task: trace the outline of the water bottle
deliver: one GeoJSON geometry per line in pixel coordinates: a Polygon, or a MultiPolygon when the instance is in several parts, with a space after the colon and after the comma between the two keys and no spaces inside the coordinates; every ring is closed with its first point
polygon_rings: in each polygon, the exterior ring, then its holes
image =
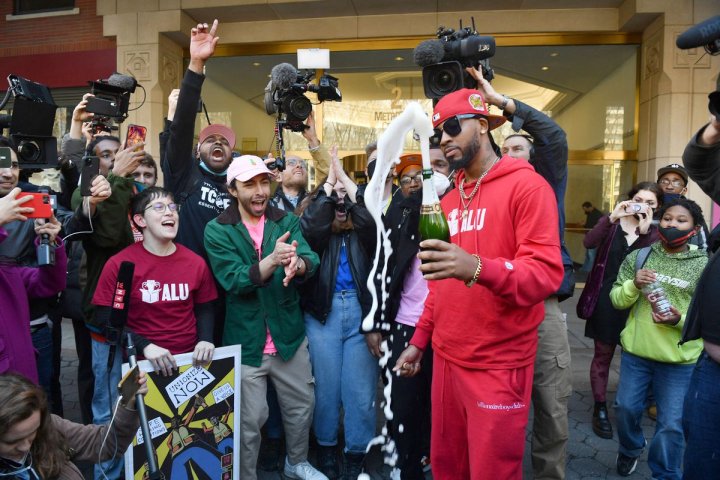
{"type": "Polygon", "coordinates": [[[642,291],[651,305],[653,312],[660,316],[667,316],[672,312],[670,311],[671,304],[668,299],[665,291],[661,283],[655,280],[653,283],[646,285],[642,288],[642,291]]]}

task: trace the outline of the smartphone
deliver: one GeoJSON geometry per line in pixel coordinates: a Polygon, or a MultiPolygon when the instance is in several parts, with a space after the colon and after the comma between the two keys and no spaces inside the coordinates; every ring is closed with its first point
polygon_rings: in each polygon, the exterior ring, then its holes
{"type": "Polygon", "coordinates": [[[51,199],[49,193],[22,192],[17,195],[18,198],[29,196],[33,199],[22,204],[22,207],[30,207],[34,208],[34,212],[24,215],[28,218],[41,218],[48,219],[52,217],[53,211],[51,199]]]}
{"type": "Polygon", "coordinates": [[[644,210],[646,210],[646,204],[642,203],[630,203],[628,206],[629,211],[633,213],[638,213],[644,210]]]}
{"type": "Polygon", "coordinates": [[[138,366],[136,365],[126,372],[118,384],[118,389],[119,395],[121,395],[123,399],[123,403],[125,403],[136,395],[139,388],[138,380],[139,374],[138,366]]]}
{"type": "Polygon", "coordinates": [[[91,188],[94,178],[99,175],[99,171],[100,161],[98,156],[84,156],[82,159],[80,188],[81,196],[91,196],[91,188]]]}
{"type": "Polygon", "coordinates": [[[10,147],[0,147],[0,168],[12,168],[12,151],[10,147]]]}
{"type": "Polygon", "coordinates": [[[130,124],[127,131],[125,146],[125,149],[132,147],[140,143],[145,142],[147,130],[146,127],[130,124]]]}

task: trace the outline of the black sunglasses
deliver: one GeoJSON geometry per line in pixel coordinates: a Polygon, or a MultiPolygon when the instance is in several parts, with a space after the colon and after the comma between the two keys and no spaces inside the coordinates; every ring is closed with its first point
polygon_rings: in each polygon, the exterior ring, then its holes
{"type": "Polygon", "coordinates": [[[462,115],[457,115],[450,118],[443,123],[442,128],[434,128],[435,135],[433,136],[441,140],[443,132],[448,134],[449,136],[454,137],[461,133],[462,129],[460,122],[460,120],[471,118],[481,118],[481,115],[473,114],[460,114],[462,115]]]}

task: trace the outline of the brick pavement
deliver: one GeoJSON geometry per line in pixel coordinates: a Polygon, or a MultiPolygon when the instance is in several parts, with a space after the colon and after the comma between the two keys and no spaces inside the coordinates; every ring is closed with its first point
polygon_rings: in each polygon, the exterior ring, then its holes
{"type": "MultiPolygon", "coordinates": [[[[567,480],[581,480],[602,478],[613,479],[620,478],[615,471],[615,461],[617,450],[617,434],[613,440],[601,439],[592,433],[591,418],[593,403],[588,376],[589,366],[592,356],[592,342],[583,336],[584,322],[575,316],[575,303],[579,294],[578,289],[574,298],[561,303],[562,310],[567,314],[569,339],[571,347],[574,392],[569,402],[570,438],[568,445],[567,480]]],[[[63,327],[63,356],[61,377],[63,384],[63,398],[66,417],[74,421],[80,421],[76,387],[76,375],[77,359],[73,347],[72,324],[65,320],[63,327]]],[[[389,479],[389,468],[383,465],[379,451],[374,448],[369,457],[369,472],[372,479],[389,479]]],[[[619,348],[612,366],[609,385],[608,404],[612,402],[616,391],[619,369],[619,348]]],[[[637,470],[631,478],[639,480],[651,479],[645,453],[639,461],[637,470]]],[[[528,441],[523,464],[524,479],[532,478],[528,441]]],[[[646,417],[643,421],[643,427],[648,438],[653,434],[655,424],[646,417]]],[[[277,473],[260,472],[259,480],[273,480],[281,478],[277,473]]],[[[612,420],[614,416],[611,409],[610,414],[612,420]]]]}

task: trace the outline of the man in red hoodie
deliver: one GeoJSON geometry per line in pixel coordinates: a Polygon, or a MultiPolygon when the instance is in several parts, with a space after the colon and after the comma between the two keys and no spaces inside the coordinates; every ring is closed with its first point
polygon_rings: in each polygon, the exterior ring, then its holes
{"type": "Polygon", "coordinates": [[[459,171],[455,188],[443,197],[441,203],[450,228],[450,243],[437,240],[425,240],[420,244],[423,276],[430,281],[425,307],[409,346],[399,358],[394,368],[402,375],[415,375],[419,369],[423,351],[431,340],[435,354],[433,371],[431,460],[434,479],[520,479],[537,343],[537,329],[544,316],[543,300],[558,289],[563,277],[558,231],[557,205],[552,189],[528,162],[507,156],[500,158],[489,132],[504,122],[505,118],[489,114],[482,94],[478,90],[462,89],[443,97],[434,109],[433,126],[442,131],[441,148],[453,167],[459,171]]]}

